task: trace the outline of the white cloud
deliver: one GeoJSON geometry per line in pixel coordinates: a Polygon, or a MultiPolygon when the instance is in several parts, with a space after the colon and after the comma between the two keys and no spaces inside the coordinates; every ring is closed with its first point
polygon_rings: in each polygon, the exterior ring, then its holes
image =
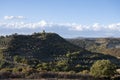
{"type": "Polygon", "coordinates": [[[23,16],[16,16],[17,19],[25,19],[25,17],[23,16]]]}
{"type": "Polygon", "coordinates": [[[79,31],[83,31],[84,27],[81,25],[71,25],[69,29],[70,30],[79,31]]]}
{"type": "Polygon", "coordinates": [[[47,25],[47,22],[43,20],[41,20],[38,24],[39,26],[44,27],[47,25]]]}
{"type": "Polygon", "coordinates": [[[98,23],[96,23],[92,25],[79,25],[81,24],[75,25],[71,25],[69,29],[69,30],[80,31],[120,31],[120,23],[111,24],[107,25],[103,25],[98,23]]]}
{"type": "Polygon", "coordinates": [[[4,19],[7,20],[18,19],[25,19],[25,17],[23,16],[4,16],[4,19]]]}
{"type": "Polygon", "coordinates": [[[118,24],[114,24],[108,25],[108,29],[118,31],[120,31],[120,23],[116,23],[118,24]]]}
{"type": "Polygon", "coordinates": [[[46,26],[48,24],[43,20],[38,22],[33,23],[29,23],[21,22],[15,22],[3,23],[4,22],[0,23],[0,27],[9,28],[17,29],[26,28],[34,29],[37,28],[42,28],[46,26]]]}
{"type": "Polygon", "coordinates": [[[102,26],[98,23],[94,23],[96,24],[93,24],[92,28],[94,31],[98,31],[101,30],[102,26]]]}
{"type": "Polygon", "coordinates": [[[14,16],[4,16],[5,21],[6,20],[9,20],[14,18],[14,16]]]}

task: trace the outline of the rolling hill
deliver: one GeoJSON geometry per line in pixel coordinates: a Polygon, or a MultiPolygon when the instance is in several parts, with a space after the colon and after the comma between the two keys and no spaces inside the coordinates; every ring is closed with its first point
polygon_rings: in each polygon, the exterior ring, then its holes
{"type": "Polygon", "coordinates": [[[84,49],[85,48],[81,46],[83,44],[80,44],[80,46],[77,46],[76,45],[69,42],[57,34],[55,33],[49,33],[43,32],[41,33],[35,33],[31,35],[21,35],[15,34],[7,36],[6,37],[2,36],[0,38],[0,61],[0,67],[1,69],[8,68],[14,68],[19,66],[20,67],[29,66],[33,68],[38,70],[57,71],[73,71],[78,72],[84,70],[89,70],[93,63],[98,60],[109,60],[113,62],[114,64],[118,65],[120,64],[120,60],[115,57],[109,55],[93,52],[88,51],[84,49]]]}
{"type": "Polygon", "coordinates": [[[77,39],[67,39],[68,41],[78,46],[86,49],[87,50],[94,52],[102,53],[107,54],[109,54],[113,56],[120,57],[120,38],[81,38],[83,39],[79,38],[75,38],[77,39]]]}

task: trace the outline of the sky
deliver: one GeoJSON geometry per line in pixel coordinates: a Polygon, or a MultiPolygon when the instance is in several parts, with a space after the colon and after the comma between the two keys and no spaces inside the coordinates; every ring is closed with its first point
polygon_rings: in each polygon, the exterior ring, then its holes
{"type": "Polygon", "coordinates": [[[8,35],[16,33],[21,34],[31,34],[35,32],[40,32],[43,30],[45,30],[47,32],[53,32],[57,33],[63,37],[67,38],[82,37],[120,37],[120,0],[0,0],[0,35],[8,35]]]}

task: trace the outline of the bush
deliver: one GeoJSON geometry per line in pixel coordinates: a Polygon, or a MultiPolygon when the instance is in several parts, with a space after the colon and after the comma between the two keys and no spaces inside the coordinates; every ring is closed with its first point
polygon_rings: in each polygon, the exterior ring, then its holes
{"type": "Polygon", "coordinates": [[[90,70],[90,72],[93,76],[98,77],[110,77],[114,75],[116,70],[115,65],[111,62],[108,60],[99,60],[95,62],[92,66],[90,70]]]}
{"type": "Polygon", "coordinates": [[[79,73],[86,75],[84,74],[89,74],[89,71],[88,70],[84,70],[81,72],[79,73]]]}

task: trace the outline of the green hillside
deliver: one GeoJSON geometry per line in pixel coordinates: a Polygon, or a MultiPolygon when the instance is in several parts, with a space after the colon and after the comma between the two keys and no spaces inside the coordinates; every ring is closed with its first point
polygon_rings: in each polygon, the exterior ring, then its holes
{"type": "Polygon", "coordinates": [[[90,70],[90,68],[95,61],[100,60],[109,60],[115,64],[119,66],[120,62],[117,58],[112,56],[99,53],[92,52],[88,51],[83,48],[77,46],[67,41],[63,38],[58,35],[59,34],[53,33],[49,33],[44,32],[40,33],[35,33],[31,35],[21,35],[15,34],[4,37],[2,35],[0,38],[0,69],[3,70],[7,68],[13,71],[19,71],[19,69],[23,72],[29,69],[26,68],[32,69],[31,68],[38,71],[68,71],[80,72],[84,70],[90,70]]]}
{"type": "Polygon", "coordinates": [[[12,59],[10,58],[18,55],[29,59],[30,57],[30,59],[33,58],[44,61],[52,61],[54,60],[54,56],[57,56],[62,55],[68,52],[68,51],[72,52],[80,50],[80,48],[79,47],[72,44],[68,42],[58,35],[54,33],[35,33],[37,34],[29,35],[16,35],[10,36],[8,37],[10,41],[8,42],[10,43],[6,42],[4,43],[7,44],[8,44],[6,48],[8,48],[4,50],[4,56],[5,56],[10,59],[12,59]]]}

